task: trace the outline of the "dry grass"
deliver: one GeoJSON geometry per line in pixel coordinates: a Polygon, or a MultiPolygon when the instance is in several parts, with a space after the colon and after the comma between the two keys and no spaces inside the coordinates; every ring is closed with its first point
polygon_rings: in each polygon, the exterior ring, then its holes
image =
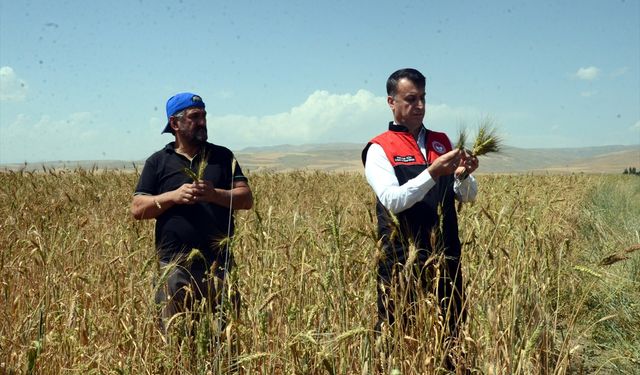
{"type": "Polygon", "coordinates": [[[0,281],[0,373],[114,373],[131,374],[182,373],[221,373],[234,369],[239,373],[305,374],[328,373],[436,373],[448,354],[463,362],[477,374],[633,373],[640,362],[639,252],[625,252],[626,259],[601,267],[601,259],[639,244],[638,219],[640,190],[636,176],[479,176],[481,189],[477,204],[462,206],[460,217],[469,317],[460,342],[446,345],[433,310],[423,309],[416,318],[421,328],[399,334],[389,333],[376,342],[372,330],[375,319],[375,264],[376,246],[374,198],[362,175],[314,172],[268,173],[250,175],[256,203],[254,210],[237,215],[237,237],[232,244],[238,264],[232,280],[242,294],[242,314],[219,336],[208,320],[201,320],[194,335],[163,340],[154,323],[153,279],[156,274],[153,247],[153,221],[137,222],[130,218],[128,210],[136,175],[79,171],[59,173],[0,173],[0,281]]]}

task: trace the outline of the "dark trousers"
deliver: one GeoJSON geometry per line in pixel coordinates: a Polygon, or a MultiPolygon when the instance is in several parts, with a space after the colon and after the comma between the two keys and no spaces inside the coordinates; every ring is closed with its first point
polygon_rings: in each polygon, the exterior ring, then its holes
{"type": "Polygon", "coordinates": [[[155,301],[161,310],[159,315],[161,328],[166,332],[168,323],[177,314],[195,312],[197,306],[203,301],[207,302],[191,317],[197,321],[202,314],[215,314],[219,312],[221,316],[219,328],[224,328],[227,318],[222,303],[231,305],[234,314],[238,315],[240,306],[240,295],[234,287],[230,301],[223,301],[223,296],[229,295],[222,289],[229,289],[226,278],[228,270],[218,266],[208,267],[203,264],[193,264],[186,266],[179,263],[170,263],[159,261],[159,276],[155,301]]]}
{"type": "Polygon", "coordinates": [[[398,257],[388,256],[378,262],[377,287],[378,297],[377,301],[378,319],[375,329],[379,333],[384,322],[393,328],[400,322],[405,327],[411,326],[414,319],[416,309],[420,309],[420,296],[424,297],[431,292],[439,302],[440,312],[446,320],[451,337],[456,337],[458,325],[466,320],[466,308],[463,308],[464,294],[460,263],[459,257],[429,257],[423,253],[410,265],[411,269],[407,270],[405,256],[398,257]],[[396,321],[396,314],[400,315],[401,322],[396,321]]]}

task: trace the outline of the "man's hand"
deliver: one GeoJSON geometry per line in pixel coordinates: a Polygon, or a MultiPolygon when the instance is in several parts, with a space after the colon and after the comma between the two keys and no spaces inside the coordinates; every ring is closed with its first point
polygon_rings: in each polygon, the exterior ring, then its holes
{"type": "MultiPolygon", "coordinates": [[[[231,203],[231,191],[223,190],[216,190],[211,181],[199,181],[191,183],[185,183],[175,190],[166,192],[162,194],[154,196],[148,195],[138,195],[134,196],[131,208],[131,212],[135,219],[147,219],[156,218],[174,205],[192,205],[199,202],[207,202],[217,204],[225,207],[229,207],[231,203]]],[[[237,182],[234,191],[236,194],[236,201],[233,202],[234,209],[247,209],[251,208],[253,203],[251,191],[246,182],[237,182]]]]}
{"type": "Polygon", "coordinates": [[[199,191],[196,187],[196,183],[185,183],[177,189],[173,191],[173,202],[176,204],[192,204],[196,203],[198,199],[199,191]]]}
{"type": "Polygon", "coordinates": [[[225,207],[233,205],[233,209],[250,209],[253,204],[252,192],[246,182],[242,181],[235,182],[232,190],[216,189],[211,181],[204,180],[182,185],[181,187],[171,192],[172,196],[172,202],[175,204],[187,204],[191,205],[200,202],[204,202],[211,203],[225,207]]]}
{"type": "Polygon", "coordinates": [[[216,197],[217,193],[212,182],[207,180],[197,181],[192,184],[193,189],[196,201],[214,202],[216,197]]]}
{"type": "Polygon", "coordinates": [[[445,175],[449,175],[454,173],[459,166],[462,159],[463,153],[460,149],[455,149],[438,157],[428,168],[429,173],[432,177],[436,178],[445,175]]]}
{"type": "Polygon", "coordinates": [[[460,165],[455,172],[456,177],[464,179],[468,175],[472,173],[478,168],[479,164],[478,158],[474,155],[470,154],[467,150],[463,150],[461,158],[460,165]]]}

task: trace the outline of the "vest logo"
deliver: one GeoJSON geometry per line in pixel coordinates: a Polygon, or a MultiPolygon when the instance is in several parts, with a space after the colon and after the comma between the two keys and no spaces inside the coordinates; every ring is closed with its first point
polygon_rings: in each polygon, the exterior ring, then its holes
{"type": "Polygon", "coordinates": [[[405,163],[415,162],[416,160],[414,156],[410,155],[406,156],[394,156],[394,162],[405,163]]]}
{"type": "Polygon", "coordinates": [[[445,146],[441,144],[441,143],[437,141],[433,141],[432,144],[433,149],[439,154],[444,154],[446,150],[445,146]]]}

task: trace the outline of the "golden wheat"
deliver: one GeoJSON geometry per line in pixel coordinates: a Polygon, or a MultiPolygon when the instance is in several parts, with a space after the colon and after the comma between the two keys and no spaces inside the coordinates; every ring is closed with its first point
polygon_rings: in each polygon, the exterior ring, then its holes
{"type": "Polygon", "coordinates": [[[213,320],[196,316],[203,310],[175,321],[173,336],[165,337],[158,331],[153,281],[163,277],[156,268],[152,221],[138,222],[129,217],[129,204],[137,176],[127,173],[86,171],[0,173],[0,373],[242,373],[375,373],[428,374],[441,372],[448,358],[477,373],[545,374],[633,372],[638,364],[640,341],[636,328],[640,322],[639,252],[625,252],[630,259],[601,268],[597,263],[617,249],[636,249],[639,202],[636,176],[478,176],[482,197],[459,214],[468,319],[457,342],[447,341],[444,321],[435,314],[439,305],[430,294],[422,294],[411,330],[387,330],[378,337],[372,332],[376,316],[376,233],[375,198],[362,175],[303,172],[249,174],[255,198],[255,209],[237,214],[236,236],[230,244],[238,261],[229,281],[242,295],[241,316],[232,319],[222,333],[213,320]],[[612,200],[608,209],[590,208],[600,191],[600,199],[614,199],[617,193],[632,200],[619,204],[612,200]]]}

